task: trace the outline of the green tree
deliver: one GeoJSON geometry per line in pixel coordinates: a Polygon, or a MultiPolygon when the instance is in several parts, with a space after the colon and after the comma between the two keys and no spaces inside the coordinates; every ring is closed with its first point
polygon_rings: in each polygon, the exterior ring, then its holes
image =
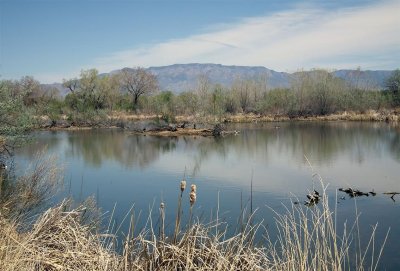
{"type": "Polygon", "coordinates": [[[213,115],[217,115],[220,116],[225,112],[224,103],[224,93],[223,88],[221,85],[217,84],[211,94],[211,98],[212,110],[213,115]]]}
{"type": "Polygon", "coordinates": [[[173,116],[175,113],[174,107],[175,109],[174,102],[174,94],[170,91],[161,91],[156,97],[156,111],[158,108],[159,112],[157,113],[161,113],[163,115],[168,115],[172,114],[173,116]]]}
{"type": "Polygon", "coordinates": [[[113,109],[118,101],[120,95],[119,88],[119,78],[113,75],[109,76],[99,76],[97,69],[91,69],[87,70],[82,70],[79,79],[64,80],[63,86],[70,88],[70,93],[65,97],[65,102],[70,108],[79,112],[84,112],[90,110],[113,109]]]}
{"type": "Polygon", "coordinates": [[[72,78],[74,79],[67,79],[69,80],[63,79],[63,84],[62,82],[63,87],[68,88],[71,93],[74,93],[76,89],[77,89],[79,84],[79,80],[76,78],[72,78]]]}
{"type": "Polygon", "coordinates": [[[312,85],[313,89],[312,98],[312,105],[313,113],[317,115],[324,115],[332,113],[336,111],[337,104],[336,100],[338,96],[338,91],[341,87],[342,80],[333,76],[333,74],[328,72],[324,70],[316,70],[312,72],[312,85]]]}
{"type": "Polygon", "coordinates": [[[179,113],[180,114],[185,114],[194,115],[198,112],[199,108],[199,101],[198,97],[195,92],[189,91],[191,92],[184,92],[180,93],[177,97],[176,106],[179,113]]]}
{"type": "Polygon", "coordinates": [[[306,71],[297,72],[294,76],[291,88],[295,95],[295,100],[294,107],[292,111],[293,114],[298,116],[317,115],[324,115],[336,112],[336,110],[340,109],[340,101],[341,91],[345,88],[343,80],[336,77],[331,73],[325,70],[312,70],[305,72],[306,71]]]}
{"type": "Polygon", "coordinates": [[[393,71],[391,75],[386,81],[386,90],[392,97],[394,106],[399,106],[400,104],[400,69],[396,69],[398,70],[393,71]]]}
{"type": "Polygon", "coordinates": [[[25,93],[21,91],[20,85],[20,81],[2,80],[0,82],[0,160],[4,161],[8,155],[10,155],[14,146],[20,144],[24,139],[24,134],[33,127],[33,119],[31,113],[24,103],[25,93]]]}
{"type": "Polygon", "coordinates": [[[87,70],[82,70],[81,73],[79,85],[79,92],[83,100],[84,107],[86,108],[90,107],[95,109],[99,109],[102,97],[102,95],[98,95],[99,93],[99,86],[100,82],[98,76],[98,71],[95,69],[91,69],[87,70]]]}
{"type": "Polygon", "coordinates": [[[237,99],[241,109],[244,112],[248,112],[249,109],[251,105],[251,100],[252,84],[251,80],[247,80],[237,79],[233,82],[232,90],[235,94],[236,98],[237,99]]]}
{"type": "Polygon", "coordinates": [[[23,99],[25,105],[29,106],[36,105],[41,98],[42,94],[43,96],[43,91],[42,91],[40,86],[40,82],[36,80],[31,76],[24,76],[18,81],[18,85],[20,93],[24,96],[23,99]]]}
{"type": "Polygon", "coordinates": [[[288,89],[273,89],[268,92],[264,93],[262,98],[258,104],[258,111],[259,111],[265,114],[268,113],[278,115],[292,115],[294,114],[295,94],[292,90],[288,89]]]}

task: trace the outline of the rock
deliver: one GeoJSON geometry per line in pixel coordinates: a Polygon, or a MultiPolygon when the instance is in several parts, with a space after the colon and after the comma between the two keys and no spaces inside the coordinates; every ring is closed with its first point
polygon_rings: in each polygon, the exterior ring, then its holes
{"type": "Polygon", "coordinates": [[[42,120],[41,124],[40,122],[40,127],[43,128],[51,128],[55,126],[56,125],[56,121],[49,119],[45,119],[47,120],[42,120]]]}
{"type": "Polygon", "coordinates": [[[61,128],[69,128],[71,125],[68,121],[64,120],[58,120],[55,122],[55,126],[61,128]]]}
{"type": "Polygon", "coordinates": [[[212,131],[212,135],[215,137],[217,137],[222,136],[222,134],[224,130],[224,128],[222,124],[216,124],[213,129],[212,131]]]}

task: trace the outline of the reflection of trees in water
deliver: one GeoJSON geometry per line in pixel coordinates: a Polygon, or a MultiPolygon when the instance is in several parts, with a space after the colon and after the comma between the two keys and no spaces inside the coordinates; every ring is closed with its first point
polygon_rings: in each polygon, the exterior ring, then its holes
{"type": "Polygon", "coordinates": [[[128,168],[134,166],[145,167],[159,158],[160,153],[170,152],[176,148],[176,139],[161,137],[150,137],[139,135],[133,135],[115,130],[86,130],[82,131],[41,132],[33,135],[32,144],[27,144],[22,148],[17,150],[17,154],[26,156],[31,160],[38,151],[46,148],[50,152],[55,151],[62,155],[64,150],[66,157],[80,157],[87,163],[93,166],[98,167],[102,166],[106,161],[116,161],[120,164],[128,168]]]}
{"type": "Polygon", "coordinates": [[[88,131],[78,135],[68,137],[69,146],[67,154],[72,156],[83,157],[84,161],[91,165],[100,167],[106,160],[111,161],[116,161],[122,165],[129,168],[134,166],[145,167],[159,158],[160,153],[172,151],[176,148],[176,140],[168,138],[159,137],[151,137],[139,135],[132,135],[118,131],[88,131]]]}
{"type": "Polygon", "coordinates": [[[330,123],[302,122],[293,123],[282,123],[280,129],[275,129],[273,124],[245,125],[234,127],[243,131],[237,136],[231,135],[223,138],[181,137],[175,138],[135,135],[131,135],[122,131],[112,130],[96,130],[69,132],[59,132],[54,135],[50,132],[39,133],[39,137],[34,140],[35,144],[22,148],[19,153],[31,156],[41,147],[47,146],[48,150],[65,147],[66,155],[74,157],[82,157],[86,163],[99,167],[107,161],[115,161],[126,167],[140,166],[145,167],[158,159],[162,153],[168,153],[176,150],[193,154],[193,168],[189,170],[189,174],[196,175],[201,168],[201,164],[211,156],[216,155],[222,160],[231,156],[249,160],[266,162],[276,156],[286,156],[301,161],[306,154],[316,164],[325,164],[331,162],[343,154],[360,163],[368,156],[382,156],[388,153],[396,160],[400,162],[400,129],[383,123],[352,123],[334,122],[330,123]]]}
{"type": "Polygon", "coordinates": [[[28,139],[28,142],[22,147],[15,150],[17,154],[26,156],[32,159],[37,153],[37,152],[47,148],[49,151],[58,147],[61,142],[61,137],[66,134],[55,131],[43,131],[39,132],[32,133],[28,139]]]}
{"type": "Polygon", "coordinates": [[[195,140],[192,138],[184,142],[196,149],[194,160],[194,165],[192,169],[190,169],[189,174],[193,176],[197,175],[201,168],[202,163],[208,159],[211,155],[216,155],[222,160],[231,155],[243,158],[254,158],[260,156],[262,156],[263,161],[267,159],[265,152],[259,150],[266,149],[268,138],[274,135],[266,134],[265,133],[264,138],[260,138],[259,132],[252,130],[246,130],[237,136],[231,135],[221,138],[203,138],[195,140]]]}
{"type": "Polygon", "coordinates": [[[378,123],[338,123],[293,123],[281,131],[281,138],[284,138],[279,146],[281,150],[285,150],[295,156],[300,157],[307,155],[313,158],[313,162],[320,164],[325,164],[331,162],[339,155],[344,153],[350,156],[354,160],[360,163],[364,161],[366,156],[371,156],[380,157],[388,152],[393,153],[399,152],[400,150],[391,148],[391,141],[392,133],[386,124],[378,123]]]}
{"type": "Polygon", "coordinates": [[[390,136],[390,141],[389,150],[391,151],[392,157],[398,161],[400,161],[400,126],[396,126],[391,129],[390,136]]]}
{"type": "Polygon", "coordinates": [[[251,126],[244,129],[239,136],[229,136],[222,139],[205,141],[197,145],[198,153],[195,158],[194,174],[196,174],[200,168],[202,161],[206,160],[209,155],[214,154],[220,155],[222,159],[231,154],[242,158],[253,159],[266,162],[275,156],[283,154],[294,159],[303,160],[305,155],[312,159],[312,162],[319,165],[323,164],[327,164],[333,161],[340,155],[346,155],[358,163],[362,163],[367,156],[381,157],[389,152],[396,160],[400,161],[400,132],[399,128],[394,129],[383,123],[351,123],[337,122],[331,123],[301,122],[295,122],[293,123],[283,123],[279,129],[275,129],[274,124],[266,125],[262,128],[258,126],[251,126]]]}

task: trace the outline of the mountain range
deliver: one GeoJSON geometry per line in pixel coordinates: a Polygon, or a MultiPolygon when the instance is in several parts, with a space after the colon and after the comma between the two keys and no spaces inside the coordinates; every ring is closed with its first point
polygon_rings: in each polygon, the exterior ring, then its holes
{"type": "MultiPolygon", "coordinates": [[[[195,63],[191,64],[176,64],[167,66],[151,67],[146,69],[157,76],[161,90],[169,90],[178,93],[195,89],[200,77],[206,77],[211,84],[219,83],[224,86],[231,86],[233,82],[239,78],[244,79],[253,79],[266,78],[268,88],[282,88],[289,87],[292,79],[296,73],[280,72],[276,71],[260,66],[229,66],[218,64],[204,64],[195,63]]],[[[390,76],[393,71],[389,70],[358,70],[337,70],[332,72],[334,76],[341,78],[350,83],[372,88],[384,88],[386,79],[390,76]]],[[[61,84],[56,83],[51,85],[58,88],[63,95],[68,92],[63,88],[61,84]]],[[[113,70],[110,74],[118,73],[121,70],[113,70]]]]}

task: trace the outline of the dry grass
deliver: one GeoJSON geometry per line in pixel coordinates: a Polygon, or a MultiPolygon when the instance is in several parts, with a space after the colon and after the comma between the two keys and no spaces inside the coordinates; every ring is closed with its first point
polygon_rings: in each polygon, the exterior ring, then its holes
{"type": "Polygon", "coordinates": [[[23,270],[116,270],[118,266],[118,257],[104,248],[100,240],[100,235],[93,234],[90,227],[82,224],[79,220],[83,210],[83,206],[71,211],[64,211],[66,208],[66,201],[57,207],[49,209],[39,218],[30,231],[22,233],[18,233],[15,229],[18,225],[8,221],[4,218],[0,217],[1,228],[0,233],[0,270],[6,271],[23,270]]]}
{"type": "Polygon", "coordinates": [[[118,254],[114,246],[116,237],[108,232],[99,233],[96,228],[83,222],[87,210],[85,205],[72,209],[70,202],[64,201],[59,206],[49,209],[39,217],[30,229],[20,226],[18,218],[6,216],[0,212],[0,271],[20,270],[118,270],[122,271],[145,270],[339,270],[377,270],[384,242],[379,250],[375,247],[375,227],[365,247],[361,247],[358,225],[358,220],[339,234],[336,226],[335,212],[330,209],[324,187],[321,197],[320,206],[308,207],[294,204],[283,213],[276,213],[275,218],[278,235],[272,241],[262,224],[247,223],[241,226],[241,232],[229,236],[225,226],[216,222],[208,224],[200,223],[195,217],[192,224],[192,208],[195,203],[193,195],[197,188],[192,184],[190,193],[182,197],[186,186],[185,184],[177,186],[179,204],[182,199],[191,201],[189,224],[181,228],[180,223],[181,211],[178,207],[174,236],[165,236],[164,222],[166,205],[160,204],[160,229],[156,234],[149,214],[149,225],[134,235],[134,216],[131,217],[131,226],[122,245],[122,253],[118,254]],[[261,233],[266,237],[255,245],[255,235],[261,233]]]}
{"type": "MultiPolygon", "coordinates": [[[[224,122],[240,123],[263,122],[301,121],[368,121],[381,122],[383,121],[397,125],[400,121],[400,108],[394,109],[370,110],[364,112],[344,111],[328,115],[312,116],[291,116],[283,114],[265,114],[247,113],[225,114],[219,116],[209,115],[204,116],[199,114],[191,115],[178,115],[174,117],[176,123],[182,123],[184,122],[200,124],[212,124],[224,122]]],[[[103,116],[97,116],[97,121],[93,123],[87,122],[83,120],[72,125],[67,128],[58,126],[49,128],[53,130],[76,130],[91,129],[95,127],[112,128],[119,128],[121,123],[126,123],[140,121],[159,120],[163,116],[154,114],[138,114],[121,111],[112,111],[103,116]]],[[[180,129],[176,132],[169,132],[171,131],[148,133],[151,134],[165,136],[197,135],[202,136],[210,136],[210,129],[205,129],[201,130],[197,129],[180,129]]],[[[42,122],[50,121],[48,116],[39,116],[38,119],[42,122]]],[[[67,121],[67,116],[62,114],[61,119],[67,121]]],[[[1,149],[1,141],[0,146],[1,149]]]]}
{"type": "MultiPolygon", "coordinates": [[[[224,115],[221,119],[230,122],[238,123],[257,122],[269,122],[295,120],[315,120],[338,121],[377,121],[400,122],[400,108],[396,109],[388,110],[369,110],[362,113],[350,111],[346,111],[323,116],[318,116],[300,117],[290,118],[284,115],[264,114],[245,113],[229,114],[224,115]]],[[[145,120],[157,118],[157,115],[142,115],[131,114],[124,112],[113,112],[110,116],[111,119],[130,120],[145,120]]],[[[180,115],[175,117],[178,122],[197,122],[212,123],[221,121],[220,119],[211,115],[203,117],[180,115]]]]}
{"type": "Polygon", "coordinates": [[[59,206],[48,210],[38,219],[31,230],[21,233],[17,231],[18,225],[0,216],[0,270],[126,270],[295,270],[376,270],[381,251],[374,252],[375,259],[366,258],[367,252],[372,246],[372,236],[368,246],[352,257],[349,249],[355,242],[350,231],[339,236],[336,231],[331,211],[324,205],[320,208],[295,207],[284,214],[277,214],[276,223],[279,233],[278,242],[272,242],[267,238],[262,246],[253,246],[255,233],[263,229],[260,224],[253,227],[247,224],[243,232],[228,238],[226,231],[215,231],[215,227],[222,225],[207,225],[196,222],[190,228],[179,234],[175,243],[168,238],[164,238],[164,233],[155,234],[151,228],[144,229],[136,236],[129,236],[126,240],[122,255],[117,254],[113,249],[112,242],[104,242],[111,236],[97,233],[91,227],[81,223],[83,206],[67,212],[68,203],[64,202],[59,206]]]}
{"type": "MultiPolygon", "coordinates": [[[[330,208],[326,188],[320,175],[313,172],[313,183],[316,182],[320,184],[322,191],[319,201],[321,205],[317,205],[308,207],[300,205],[294,205],[290,208],[286,208],[286,213],[275,213],[276,226],[278,231],[277,242],[275,243],[270,242],[269,251],[277,270],[335,270],[339,271],[346,270],[377,270],[379,263],[389,232],[389,230],[380,247],[375,244],[375,233],[377,225],[374,226],[365,246],[360,245],[368,236],[360,237],[359,216],[356,208],[355,222],[347,228],[346,222],[343,226],[343,232],[339,232],[336,222],[336,208],[334,211],[330,208]]],[[[311,170],[314,171],[306,156],[305,158],[310,166],[311,170]]]]}
{"type": "Polygon", "coordinates": [[[83,207],[70,211],[65,211],[65,202],[59,206],[48,210],[41,216],[30,231],[21,234],[16,231],[17,225],[8,221],[5,217],[0,217],[0,270],[8,271],[15,270],[264,270],[268,263],[265,250],[248,246],[248,240],[253,237],[242,233],[224,241],[222,232],[219,236],[210,236],[210,227],[197,223],[179,237],[178,241],[174,244],[168,241],[158,240],[153,232],[143,231],[137,236],[131,239],[126,243],[123,255],[117,255],[104,240],[104,235],[96,234],[87,226],[80,224],[80,218],[83,207]]]}
{"type": "Polygon", "coordinates": [[[276,225],[278,232],[278,241],[269,245],[269,253],[275,265],[274,270],[335,270],[339,271],[344,270],[377,270],[379,262],[386,240],[383,240],[380,247],[376,246],[374,237],[377,225],[372,228],[371,236],[362,237],[367,239],[367,245],[361,247],[361,237],[359,233],[358,216],[356,222],[348,228],[344,224],[344,231],[339,233],[335,220],[335,213],[329,209],[327,198],[325,192],[322,201],[322,206],[315,206],[311,208],[297,205],[283,214],[276,213],[276,225]]]}
{"type": "Polygon", "coordinates": [[[14,180],[12,176],[8,176],[2,180],[2,186],[0,190],[0,213],[8,217],[13,216],[17,217],[27,215],[32,210],[53,196],[56,191],[61,187],[63,169],[58,166],[56,156],[45,156],[45,150],[36,155],[34,162],[26,171],[26,174],[14,180]]]}

